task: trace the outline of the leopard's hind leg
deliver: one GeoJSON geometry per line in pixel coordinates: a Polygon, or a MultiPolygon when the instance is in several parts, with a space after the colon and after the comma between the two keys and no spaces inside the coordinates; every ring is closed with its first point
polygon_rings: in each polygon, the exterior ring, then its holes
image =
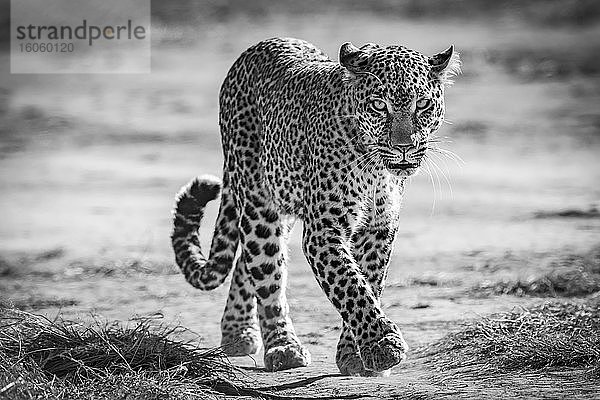
{"type": "Polygon", "coordinates": [[[253,288],[244,262],[241,256],[237,262],[233,275],[225,309],[221,321],[221,331],[222,335],[221,344],[225,353],[230,356],[242,356],[256,354],[260,349],[262,343],[258,321],[256,300],[253,288]]]}
{"type": "Polygon", "coordinates": [[[244,284],[234,286],[242,295],[242,290],[249,291],[248,281],[257,302],[257,310],[265,353],[264,360],[266,370],[273,371],[303,366],[310,364],[310,354],[301,344],[295,332],[289,314],[289,308],[285,292],[287,277],[287,240],[291,224],[286,223],[273,203],[271,194],[264,186],[265,149],[261,147],[265,133],[262,118],[256,103],[255,77],[263,65],[262,60],[254,60],[251,53],[245,53],[232,67],[221,88],[220,105],[220,125],[225,159],[224,168],[229,174],[231,191],[239,220],[239,229],[241,249],[241,261],[236,269],[241,274],[237,277],[244,280],[244,284]]]}
{"type": "Polygon", "coordinates": [[[284,219],[272,205],[266,193],[256,186],[241,196],[240,235],[243,261],[245,262],[253,290],[256,296],[259,320],[265,352],[264,359],[265,367],[269,372],[304,366],[310,364],[310,354],[297,337],[291,320],[286,296],[287,272],[287,242],[292,225],[291,221],[284,219]]]}
{"type": "MultiPolygon", "coordinates": [[[[224,312],[221,321],[221,345],[225,353],[230,356],[242,356],[255,354],[260,350],[261,344],[260,329],[258,323],[256,300],[253,287],[242,255],[238,259],[232,277],[230,287],[224,312]]],[[[221,210],[216,229],[223,229],[238,232],[239,217],[228,185],[224,185],[221,200],[221,210]]],[[[224,179],[224,183],[228,183],[228,179],[224,179]]]]}

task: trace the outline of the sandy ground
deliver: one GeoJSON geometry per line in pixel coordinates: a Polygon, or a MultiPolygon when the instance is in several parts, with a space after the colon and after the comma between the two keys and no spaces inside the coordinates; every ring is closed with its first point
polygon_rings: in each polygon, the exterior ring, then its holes
{"type": "MultiPolygon", "coordinates": [[[[447,146],[466,161],[462,167],[449,160],[439,160],[439,175],[414,177],[408,189],[383,304],[387,314],[401,326],[412,349],[444,336],[462,320],[547,301],[543,298],[478,295],[469,289],[487,282],[531,277],[549,270],[553,261],[586,252],[599,243],[600,219],[591,209],[600,205],[600,151],[599,78],[579,75],[553,76],[552,69],[537,72],[525,62],[512,71],[491,57],[521,48],[537,55],[554,46],[569,49],[598,40],[600,28],[533,28],[517,22],[499,24],[458,21],[415,22],[362,15],[351,16],[353,24],[331,15],[309,19],[284,17],[256,24],[246,20],[200,29],[195,38],[177,39],[190,31],[157,34],[153,55],[153,73],[147,76],[11,75],[2,70],[0,94],[0,294],[20,307],[52,316],[127,320],[134,315],[162,315],[166,321],[177,322],[200,334],[206,347],[220,344],[219,322],[228,286],[205,294],[186,284],[173,265],[169,241],[170,211],[175,193],[190,177],[202,173],[220,174],[221,155],[217,125],[217,92],[229,65],[244,48],[261,39],[273,36],[293,36],[312,41],[334,57],[343,41],[399,43],[433,54],[453,42],[463,55],[464,73],[447,93],[448,123],[441,134],[453,138],[447,146]],[[563,210],[582,211],[574,218],[557,214],[563,210]]],[[[302,226],[297,226],[291,241],[289,300],[296,330],[313,355],[312,367],[272,374],[261,372],[262,354],[233,361],[249,368],[247,378],[266,385],[310,378],[300,390],[305,394],[373,394],[381,399],[406,396],[435,397],[438,392],[476,395],[478,388],[497,388],[497,396],[509,398],[527,388],[502,376],[492,382],[465,383],[445,382],[416,359],[397,368],[390,379],[339,378],[333,357],[341,320],[318,288],[298,244],[302,226]]],[[[202,229],[205,244],[209,241],[217,205],[211,206],[202,229]]]]}

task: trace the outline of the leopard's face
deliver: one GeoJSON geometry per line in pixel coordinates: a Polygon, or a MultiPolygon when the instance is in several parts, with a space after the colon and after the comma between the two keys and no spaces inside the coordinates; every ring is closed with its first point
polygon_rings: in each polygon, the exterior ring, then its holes
{"type": "MultiPolygon", "coordinates": [[[[458,60],[453,66],[453,48],[430,58],[415,51],[399,46],[381,47],[367,44],[360,49],[354,48],[351,52],[354,56],[354,63],[349,63],[348,56],[342,64],[351,71],[352,99],[355,125],[365,149],[375,155],[391,173],[398,176],[410,176],[416,174],[424,162],[429,147],[435,139],[434,134],[444,120],[444,86],[447,82],[447,74],[456,71],[458,67],[458,60]]],[[[340,60],[344,58],[342,45],[340,60]]]]}

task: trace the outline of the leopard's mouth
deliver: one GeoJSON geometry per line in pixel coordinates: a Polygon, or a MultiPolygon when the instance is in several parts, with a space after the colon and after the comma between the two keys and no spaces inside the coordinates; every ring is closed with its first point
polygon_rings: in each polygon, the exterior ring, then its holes
{"type": "Polygon", "coordinates": [[[400,176],[407,176],[414,175],[417,171],[419,167],[419,163],[411,163],[406,161],[396,162],[384,161],[385,167],[393,174],[400,176]]]}
{"type": "Polygon", "coordinates": [[[392,169],[405,169],[418,168],[418,164],[416,163],[411,163],[403,161],[404,162],[388,162],[386,166],[387,168],[392,169]]]}

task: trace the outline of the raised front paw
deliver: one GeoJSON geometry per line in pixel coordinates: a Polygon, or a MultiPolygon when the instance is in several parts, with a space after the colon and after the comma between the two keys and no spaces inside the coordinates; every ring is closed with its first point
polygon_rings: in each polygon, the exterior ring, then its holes
{"type": "Polygon", "coordinates": [[[225,354],[232,357],[239,356],[243,356],[256,354],[260,350],[262,342],[259,329],[258,327],[249,327],[240,331],[222,332],[221,346],[225,354]]]}
{"type": "Polygon", "coordinates": [[[278,346],[268,349],[265,354],[264,359],[265,369],[268,371],[277,371],[294,368],[306,366],[310,365],[311,359],[310,354],[306,348],[299,344],[288,344],[286,345],[278,346]]]}
{"type": "Polygon", "coordinates": [[[400,333],[387,333],[379,340],[368,343],[360,348],[360,353],[365,369],[379,372],[386,370],[398,364],[406,358],[406,354],[408,347],[400,333]]]}

